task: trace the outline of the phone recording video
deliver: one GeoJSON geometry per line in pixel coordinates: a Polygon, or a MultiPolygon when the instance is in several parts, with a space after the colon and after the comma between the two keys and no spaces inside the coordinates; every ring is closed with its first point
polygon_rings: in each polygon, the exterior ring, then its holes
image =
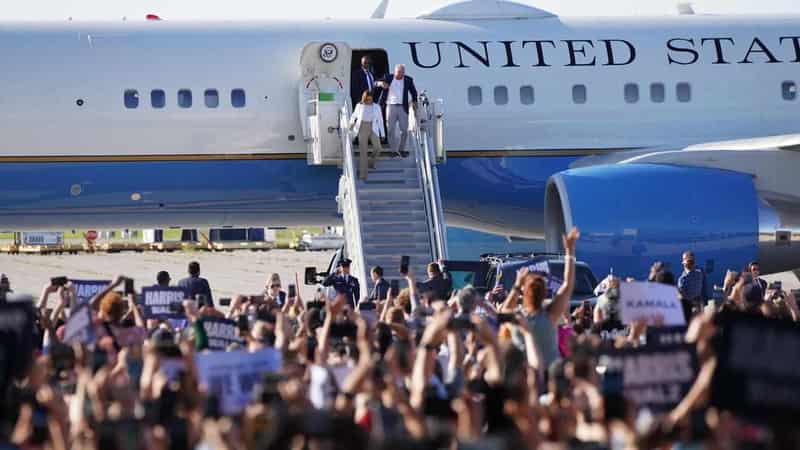
{"type": "Polygon", "coordinates": [[[57,277],[51,278],[51,285],[55,287],[62,287],[66,285],[69,279],[65,276],[59,276],[61,277],[57,277]]]}
{"type": "Polygon", "coordinates": [[[124,282],[124,295],[136,294],[135,293],[134,282],[134,280],[130,278],[126,278],[124,282]]]}
{"type": "Polygon", "coordinates": [[[297,296],[297,292],[296,285],[292,283],[291,282],[288,286],[288,290],[287,294],[289,298],[293,298],[297,296]]]}
{"type": "Polygon", "coordinates": [[[409,273],[410,257],[406,255],[402,255],[401,258],[400,268],[400,272],[402,275],[406,275],[409,273]]]}

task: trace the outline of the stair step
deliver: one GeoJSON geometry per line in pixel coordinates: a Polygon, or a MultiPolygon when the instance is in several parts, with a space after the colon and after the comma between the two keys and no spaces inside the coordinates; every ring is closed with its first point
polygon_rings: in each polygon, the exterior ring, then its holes
{"type": "Polygon", "coordinates": [[[411,242],[396,242],[374,243],[367,241],[364,244],[364,250],[366,254],[375,253],[380,253],[389,254],[394,253],[399,255],[425,251],[430,253],[430,246],[427,242],[423,243],[411,242]]]}
{"type": "Polygon", "coordinates": [[[425,220],[386,221],[381,223],[369,222],[371,223],[365,223],[362,217],[362,232],[371,235],[376,232],[391,233],[427,233],[427,228],[425,220]]]}
{"type": "Polygon", "coordinates": [[[398,242],[406,243],[410,242],[415,243],[419,243],[423,242],[427,245],[428,235],[427,231],[410,232],[408,231],[372,231],[370,232],[364,232],[362,236],[363,242],[376,245],[392,244],[398,242]]]}
{"type": "Polygon", "coordinates": [[[399,199],[359,199],[359,208],[363,215],[371,213],[390,212],[396,212],[402,214],[416,212],[421,212],[425,214],[425,207],[422,199],[413,199],[407,200],[399,199]]]}
{"type": "Polygon", "coordinates": [[[397,190],[408,190],[421,191],[420,184],[417,179],[398,179],[376,180],[370,179],[365,182],[359,180],[356,187],[359,193],[374,192],[383,192],[397,190]]]}

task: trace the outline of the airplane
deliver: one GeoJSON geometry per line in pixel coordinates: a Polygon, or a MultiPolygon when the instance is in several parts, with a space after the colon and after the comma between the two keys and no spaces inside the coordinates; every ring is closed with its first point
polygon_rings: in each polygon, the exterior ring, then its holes
{"type": "Polygon", "coordinates": [[[219,22],[134,21],[99,23],[8,22],[0,24],[0,180],[0,229],[51,229],[85,227],[124,227],[330,224],[339,220],[335,199],[340,168],[310,164],[297,100],[301,50],[310,42],[344,42],[350,48],[337,57],[347,72],[358,67],[361,56],[372,55],[377,72],[389,73],[394,65],[403,63],[419,89],[444,100],[447,162],[437,168],[447,224],[506,236],[545,239],[549,250],[559,251],[560,235],[574,224],[582,229],[581,256],[597,270],[643,277],[654,260],[677,261],[681,252],[691,247],[718,281],[726,268],[739,268],[757,259],[766,273],[800,268],[800,189],[795,180],[800,165],[799,102],[800,16],[681,15],[644,18],[567,18],[530,6],[499,0],[469,0],[448,5],[412,19],[219,22]]]}

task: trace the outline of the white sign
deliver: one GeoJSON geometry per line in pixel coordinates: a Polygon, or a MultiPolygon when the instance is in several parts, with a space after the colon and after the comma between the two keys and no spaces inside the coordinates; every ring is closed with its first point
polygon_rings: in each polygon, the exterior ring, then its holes
{"type": "Polygon", "coordinates": [[[674,286],[652,282],[630,282],[620,284],[620,305],[621,321],[626,324],[639,320],[646,320],[648,325],[660,325],[665,326],[686,325],[682,307],[678,297],[678,291],[674,286]]]}
{"type": "Polygon", "coordinates": [[[219,400],[223,414],[230,415],[238,414],[251,401],[254,389],[260,382],[264,373],[278,372],[282,365],[282,356],[278,351],[272,348],[268,348],[252,353],[243,350],[228,352],[214,352],[200,353],[196,355],[196,362],[200,384],[205,386],[208,394],[216,394],[219,400]]]}

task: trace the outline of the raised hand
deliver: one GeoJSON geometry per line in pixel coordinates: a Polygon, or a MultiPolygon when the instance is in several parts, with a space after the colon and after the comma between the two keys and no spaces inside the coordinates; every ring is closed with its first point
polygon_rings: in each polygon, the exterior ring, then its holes
{"type": "Polygon", "coordinates": [[[566,255],[574,255],[576,243],[580,236],[580,232],[577,227],[573,227],[567,235],[563,236],[563,243],[566,255]]]}

